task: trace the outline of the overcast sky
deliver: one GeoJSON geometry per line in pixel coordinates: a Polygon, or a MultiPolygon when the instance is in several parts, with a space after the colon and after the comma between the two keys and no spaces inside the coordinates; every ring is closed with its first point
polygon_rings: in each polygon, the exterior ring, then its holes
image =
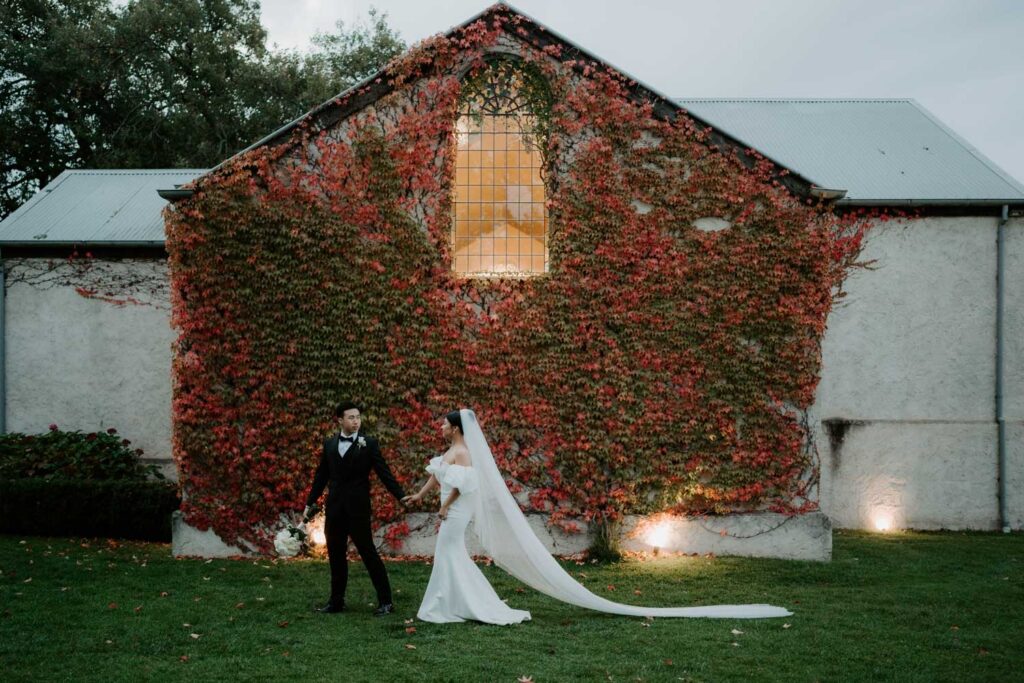
{"type": "MultiPolygon", "coordinates": [[[[1024,183],[1024,0],[546,0],[517,0],[512,5],[638,80],[671,97],[910,97],[916,100],[1019,181],[1024,183]]],[[[315,30],[330,31],[339,18],[349,24],[364,18],[372,5],[387,13],[390,23],[410,45],[462,22],[491,4],[483,0],[262,0],[264,23],[274,44],[304,50],[315,30]]]]}

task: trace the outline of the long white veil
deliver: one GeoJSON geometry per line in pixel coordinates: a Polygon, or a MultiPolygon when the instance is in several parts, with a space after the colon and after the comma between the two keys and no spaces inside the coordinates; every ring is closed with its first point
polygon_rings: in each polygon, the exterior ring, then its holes
{"type": "Polygon", "coordinates": [[[558,600],[589,609],[616,614],[646,617],[766,618],[790,616],[791,612],[779,607],[762,604],[659,608],[634,606],[614,602],[593,594],[569,575],[558,563],[533,532],[498,469],[488,444],[472,410],[462,408],[460,412],[464,436],[480,486],[476,500],[473,522],[481,546],[496,564],[511,575],[540,592],[558,600]]]}

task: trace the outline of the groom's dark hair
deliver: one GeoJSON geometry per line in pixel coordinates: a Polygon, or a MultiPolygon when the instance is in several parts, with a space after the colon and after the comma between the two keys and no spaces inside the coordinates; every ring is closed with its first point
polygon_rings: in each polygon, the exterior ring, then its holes
{"type": "Polygon", "coordinates": [[[339,418],[343,417],[346,411],[354,409],[359,410],[361,414],[363,411],[359,404],[350,400],[346,400],[338,403],[335,409],[335,416],[339,418]]]}

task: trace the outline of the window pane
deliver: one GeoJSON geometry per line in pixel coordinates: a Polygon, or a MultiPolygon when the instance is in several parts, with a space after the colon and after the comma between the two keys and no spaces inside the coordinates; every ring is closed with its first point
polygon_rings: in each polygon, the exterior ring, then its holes
{"type": "Polygon", "coordinates": [[[536,122],[518,100],[515,106],[500,108],[517,96],[496,88],[487,98],[470,98],[456,123],[456,146],[453,203],[453,267],[456,272],[484,276],[503,272],[524,273],[542,273],[546,271],[547,249],[545,190],[541,176],[543,160],[535,130],[536,122]]]}

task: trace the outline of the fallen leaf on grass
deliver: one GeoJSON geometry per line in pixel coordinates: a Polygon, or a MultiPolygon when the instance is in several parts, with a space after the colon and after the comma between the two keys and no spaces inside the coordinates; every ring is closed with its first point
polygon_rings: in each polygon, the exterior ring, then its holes
{"type": "Polygon", "coordinates": [[[244,602],[240,602],[235,605],[236,610],[237,609],[241,609],[245,607],[245,603],[244,602]]]}
{"type": "Polygon", "coordinates": [[[416,646],[411,644],[406,644],[404,645],[405,649],[414,650],[416,649],[416,646]]]}
{"type": "Polygon", "coordinates": [[[160,597],[168,597],[169,595],[170,594],[166,591],[161,591],[160,593],[160,597]]]}
{"type": "Polygon", "coordinates": [[[29,583],[32,581],[32,577],[28,577],[30,578],[24,580],[23,583],[29,583]]]}
{"type": "Polygon", "coordinates": [[[650,623],[645,621],[643,622],[642,622],[639,624],[643,627],[650,627],[650,623]]]}
{"type": "Polygon", "coordinates": [[[642,591],[638,589],[634,589],[633,593],[638,596],[642,595],[642,591]]]}
{"type": "Polygon", "coordinates": [[[984,656],[989,654],[989,650],[983,647],[979,647],[977,651],[978,655],[980,656],[984,656]]]}
{"type": "Polygon", "coordinates": [[[202,636],[200,634],[196,633],[191,633],[189,634],[192,639],[198,639],[202,636]]]}
{"type": "Polygon", "coordinates": [[[111,610],[119,608],[116,602],[111,602],[107,604],[107,608],[111,610]]]}
{"type": "Polygon", "coordinates": [[[189,656],[187,655],[183,655],[178,659],[182,662],[186,662],[189,660],[189,656]]]}
{"type": "Polygon", "coordinates": [[[139,613],[143,608],[142,604],[141,605],[137,606],[132,610],[136,613],[139,613]]]}
{"type": "Polygon", "coordinates": [[[783,629],[789,629],[791,626],[792,625],[788,623],[784,623],[782,626],[783,629]]]}
{"type": "Polygon", "coordinates": [[[283,628],[287,627],[289,625],[289,621],[287,620],[283,620],[277,623],[278,627],[283,628]]]}
{"type": "Polygon", "coordinates": [[[673,660],[671,659],[665,659],[664,662],[664,664],[669,666],[673,665],[673,660]]]}
{"type": "Polygon", "coordinates": [[[517,683],[533,683],[533,677],[524,675],[517,678],[517,683]]]}
{"type": "Polygon", "coordinates": [[[405,629],[406,634],[413,634],[417,631],[416,627],[410,626],[405,629]]]}
{"type": "Polygon", "coordinates": [[[959,630],[959,626],[954,624],[955,625],[951,625],[950,630],[956,631],[959,630]]]}
{"type": "Polygon", "coordinates": [[[611,591],[615,591],[616,589],[616,587],[614,585],[610,584],[606,586],[606,590],[611,591]]]}
{"type": "Polygon", "coordinates": [[[743,631],[736,629],[732,629],[731,632],[734,635],[742,635],[743,633],[743,631]]]}
{"type": "Polygon", "coordinates": [[[739,647],[739,643],[737,642],[731,642],[732,646],[737,647],[739,647]]]}
{"type": "Polygon", "coordinates": [[[410,624],[414,623],[414,619],[410,618],[411,619],[406,619],[404,620],[404,624],[410,624]]]}

